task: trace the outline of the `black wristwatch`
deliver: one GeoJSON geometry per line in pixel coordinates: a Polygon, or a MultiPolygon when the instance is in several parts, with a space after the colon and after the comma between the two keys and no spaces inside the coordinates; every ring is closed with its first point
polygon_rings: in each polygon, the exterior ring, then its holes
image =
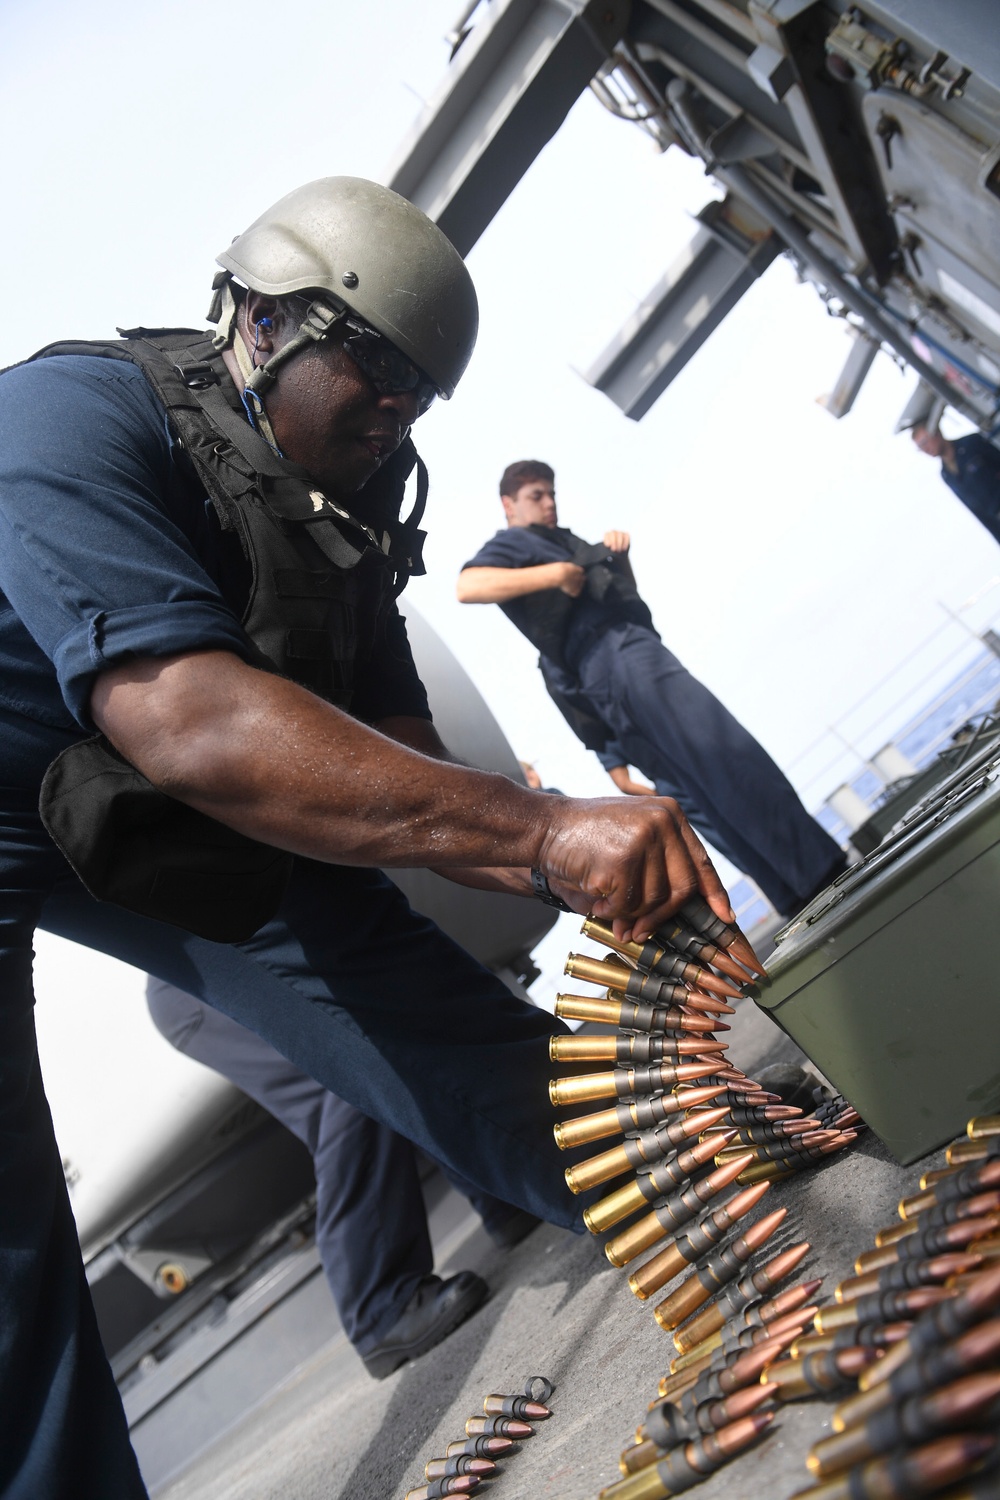
{"type": "Polygon", "coordinates": [[[547,877],[537,868],[532,867],[530,873],[531,882],[534,895],[540,901],[549,906],[564,912],[572,912],[572,908],[552,891],[547,877]]]}

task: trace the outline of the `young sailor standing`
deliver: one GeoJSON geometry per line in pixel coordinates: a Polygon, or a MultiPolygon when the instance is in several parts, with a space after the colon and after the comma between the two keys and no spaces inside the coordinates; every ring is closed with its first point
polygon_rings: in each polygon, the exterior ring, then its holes
{"type": "Polygon", "coordinates": [[[540,666],[551,696],[590,749],[614,751],[611,768],[622,769],[620,755],[679,799],[696,827],[758,884],[780,913],[795,913],[846,867],[844,852],[804,808],[787,778],[759,743],[660,641],[649,610],[637,591],[629,559],[630,537],[625,531],[609,530],[599,544],[588,544],[558,524],[553,470],[546,462],[527,460],[507,466],[499,486],[507,524],[462,568],[457,596],[465,603],[496,603],[540,652],[540,666]]]}

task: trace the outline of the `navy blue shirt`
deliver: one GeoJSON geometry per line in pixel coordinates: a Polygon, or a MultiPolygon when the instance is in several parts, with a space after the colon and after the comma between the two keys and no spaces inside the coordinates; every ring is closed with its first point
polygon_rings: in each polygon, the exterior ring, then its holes
{"type": "Polygon", "coordinates": [[[994,539],[1000,542],[1000,451],[995,445],[979,434],[971,434],[955,441],[953,447],[958,473],[953,475],[942,463],[941,474],[946,484],[990,532],[994,539]]]}
{"type": "MultiPolygon", "coordinates": [[[[566,528],[526,527],[515,526],[497,532],[463,567],[524,568],[573,559],[576,540],[566,528]]],[[[582,659],[590,645],[617,619],[628,619],[652,629],[648,609],[638,601],[632,608],[613,597],[595,598],[586,589],[574,601],[563,647],[566,663],[571,666],[582,659]]],[[[508,600],[500,607],[515,626],[531,639],[530,620],[531,605],[524,598],[508,600]]],[[[549,590],[530,598],[548,597],[549,590]]]]}
{"type": "MultiPolygon", "coordinates": [[[[222,649],[250,659],[250,644],[238,619],[245,601],[233,598],[214,510],[170,433],[164,411],[139,368],[120,360],[66,355],[12,368],[0,377],[0,717],[14,734],[18,716],[33,721],[35,738],[44,746],[46,729],[52,754],[93,728],[88,703],[97,676],[129,657],[158,657],[191,650],[222,649]]],[[[401,618],[396,613],[362,684],[352,711],[369,722],[393,715],[429,717],[426,697],[413,666],[401,618]]]]}

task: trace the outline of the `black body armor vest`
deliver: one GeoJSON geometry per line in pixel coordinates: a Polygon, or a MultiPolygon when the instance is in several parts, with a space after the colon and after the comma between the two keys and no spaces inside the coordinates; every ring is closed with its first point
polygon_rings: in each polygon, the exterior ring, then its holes
{"type": "Polygon", "coordinates": [[[409,438],[352,500],[352,513],[317,489],[303,468],[277,456],[244,418],[233,382],[209,335],[190,330],[131,330],[118,343],[55,343],[38,352],[34,359],[70,354],[117,358],[139,365],[166,411],[171,429],[209,497],[223,532],[237,534],[250,584],[243,598],[227,597],[265,666],[295,681],[342,709],[349,710],[357,675],[363,672],[392,602],[412,575],[424,573],[421,556],[424,533],[417,529],[426,499],[426,473],[409,438]],[[416,465],[418,469],[417,501],[405,524],[399,520],[405,482],[416,465]]]}
{"type": "MultiPolygon", "coordinates": [[[[624,619],[653,629],[652,617],[629,576],[619,570],[616,554],[602,543],[591,544],[578,537],[566,528],[551,528],[536,524],[527,528],[550,540],[554,532],[568,545],[566,559],[584,568],[586,573],[583,594],[605,607],[608,624],[624,619]]],[[[574,611],[578,600],[555,588],[519,597],[512,617],[514,623],[545,658],[566,669],[565,648],[574,611]]]]}
{"type": "MultiPolygon", "coordinates": [[[[224,362],[208,335],[194,331],[134,329],[116,343],[54,343],[33,358],[94,354],[139,365],[166,411],[171,430],[210,499],[224,536],[236,534],[245,566],[223,591],[256,650],[256,664],[290,678],[342,709],[347,709],[393,602],[411,574],[422,573],[422,532],[417,529],[426,498],[426,472],[408,439],[352,501],[361,519],[315,488],[305,470],[276,455],[246,420],[224,362]],[[417,501],[406,523],[399,520],[405,481],[417,466],[417,501]]],[[[216,941],[233,942],[248,938],[275,914],[293,868],[291,855],[245,836],[159,791],[100,736],[73,745],[56,758],[46,773],[40,796],[41,817],[53,839],[92,895],[216,941]]]]}

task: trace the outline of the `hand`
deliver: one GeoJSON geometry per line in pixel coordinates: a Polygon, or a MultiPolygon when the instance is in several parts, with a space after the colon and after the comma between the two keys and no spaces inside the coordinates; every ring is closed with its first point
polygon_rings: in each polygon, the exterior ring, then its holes
{"type": "Polygon", "coordinates": [[[604,534],[603,543],[609,550],[615,553],[628,553],[630,546],[630,534],[624,531],[610,530],[604,534]]]}
{"type": "Polygon", "coordinates": [[[567,561],[559,565],[562,575],[562,579],[558,586],[561,591],[573,598],[579,597],[583,589],[586,575],[584,569],[576,564],[567,561]]]}
{"type": "Polygon", "coordinates": [[[735,921],[727,895],[708,855],[673,798],[647,797],[632,802],[615,799],[568,800],[553,807],[537,863],[559,895],[578,912],[611,921],[619,939],[644,941],[691,896],[699,892],[723,921],[735,921]]]}
{"type": "Polygon", "coordinates": [[[646,784],[635,780],[630,776],[629,769],[626,765],[619,765],[608,769],[608,774],[619,791],[627,795],[636,796],[656,796],[655,787],[646,784]]]}

